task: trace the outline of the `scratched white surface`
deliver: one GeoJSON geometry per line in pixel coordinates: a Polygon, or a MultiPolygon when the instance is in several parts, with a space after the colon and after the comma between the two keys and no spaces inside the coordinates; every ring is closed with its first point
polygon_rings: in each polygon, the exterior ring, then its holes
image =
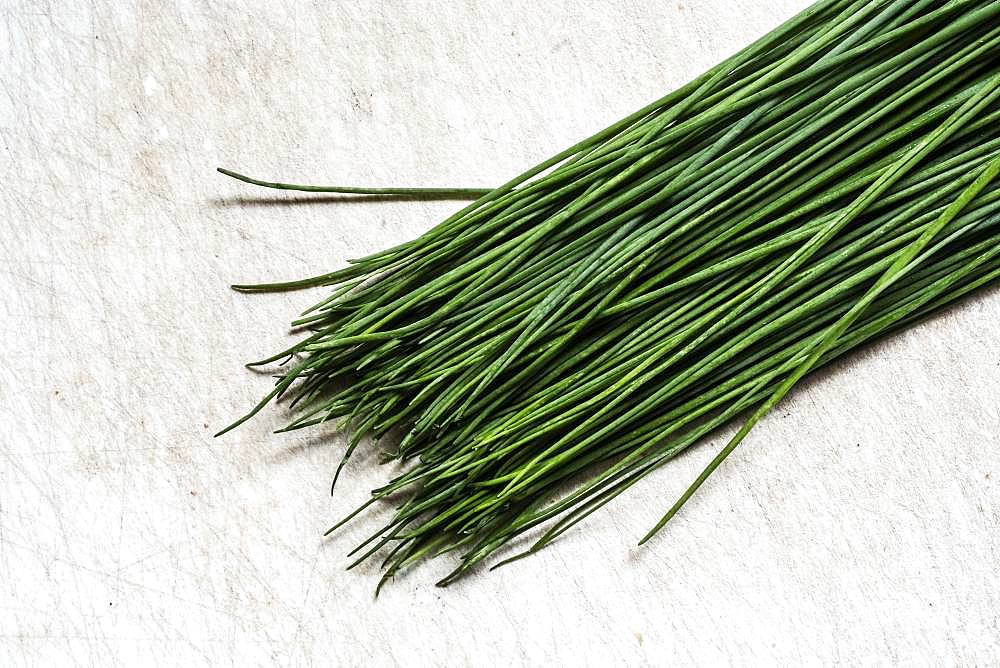
{"type": "Polygon", "coordinates": [[[449,566],[432,562],[398,579],[375,601],[373,568],[344,572],[344,553],[376,523],[361,521],[330,541],[319,534],[387,475],[369,457],[356,457],[336,498],[326,492],[344,441],[335,434],[270,435],[284,416],[273,410],[221,440],[210,435],[260,397],[271,381],[244,371],[240,364],[287,342],[283,324],[318,295],[241,296],[226,289],[233,280],[300,278],[416,235],[454,208],[455,203],[335,203],[253,190],[212,173],[217,164],[268,177],[363,184],[488,185],[497,183],[690,78],[806,5],[802,0],[626,2],[577,1],[285,3],[193,2],[3,2],[0,26],[0,166],[0,665],[578,665],[702,663],[995,664],[1000,660],[1000,401],[1000,290],[988,291],[808,382],[767,419],[662,535],[642,550],[633,546],[719,446],[718,438],[674,462],[543,554],[441,591],[431,585],[449,566]]]}

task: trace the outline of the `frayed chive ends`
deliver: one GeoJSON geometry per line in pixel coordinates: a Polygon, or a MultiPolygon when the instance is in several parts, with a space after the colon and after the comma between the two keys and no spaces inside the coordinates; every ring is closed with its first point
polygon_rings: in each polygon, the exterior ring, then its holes
{"type": "Polygon", "coordinates": [[[287,431],[338,420],[353,434],[344,462],[366,437],[393,436],[388,458],[403,463],[401,471],[333,529],[378,501],[398,503],[394,516],[353,551],[354,564],[381,554],[385,581],[407,566],[449,552],[456,567],[438,583],[447,585],[488,559],[496,566],[539,551],[672,458],[730,421],[746,420],[709,466],[641,541],[656,534],[764,415],[808,373],[877,338],[898,330],[1000,278],[1000,1],[823,0],[676,91],[495,189],[348,188],[263,182],[220,168],[225,175],[268,188],[374,196],[469,198],[472,202],[418,238],[310,279],[235,288],[248,292],[327,287],[330,293],[293,322],[306,336],[262,364],[280,363],[276,389],[251,411],[288,397],[293,416],[287,431]],[[513,553],[507,545],[526,533],[534,539],[528,548],[513,553]]]}

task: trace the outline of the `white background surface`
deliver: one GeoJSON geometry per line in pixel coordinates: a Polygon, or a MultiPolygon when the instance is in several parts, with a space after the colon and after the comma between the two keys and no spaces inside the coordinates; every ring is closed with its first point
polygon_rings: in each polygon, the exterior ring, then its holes
{"type": "Polygon", "coordinates": [[[439,589],[431,585],[450,565],[432,562],[397,579],[374,601],[375,567],[346,572],[343,554],[376,525],[377,514],[326,541],[320,533],[389,474],[369,456],[355,457],[335,498],[326,492],[344,440],[335,434],[270,435],[285,416],[275,409],[220,440],[210,436],[263,394],[271,381],[240,366],[287,343],[284,323],[321,293],[243,297],[226,289],[230,282],[310,276],[418,234],[457,204],[327,202],[251,189],[212,172],[220,164],[268,178],[378,185],[494,185],[679,85],[805,6],[803,0],[626,2],[384,2],[249,5],[230,2],[15,2],[5,1],[0,24],[0,213],[0,665],[274,664],[419,665],[761,663],[996,664],[1000,650],[1000,455],[1000,291],[994,288],[804,384],[763,423],[668,529],[643,549],[633,547],[720,445],[721,438],[690,451],[537,557],[439,589]]]}

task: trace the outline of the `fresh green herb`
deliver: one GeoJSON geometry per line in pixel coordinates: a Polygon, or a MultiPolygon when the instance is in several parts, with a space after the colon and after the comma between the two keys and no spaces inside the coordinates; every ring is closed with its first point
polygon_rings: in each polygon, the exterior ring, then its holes
{"type": "Polygon", "coordinates": [[[824,0],[678,90],[493,190],[309,187],[263,182],[219,169],[242,181],[279,189],[383,195],[477,197],[473,202],[420,237],[314,278],[277,284],[234,286],[247,293],[335,285],[333,292],[293,322],[309,335],[254,367],[286,361],[274,390],[230,430],[276,399],[288,396],[296,417],[282,432],[337,420],[353,434],[333,481],[364,438],[403,434],[387,457],[408,465],[335,529],[378,500],[403,499],[391,521],[356,548],[356,564],[384,550],[385,579],[423,558],[455,550],[460,563],[440,584],[451,582],[525,533],[537,532],[533,546],[500,564],[538,551],[686,448],[748,411],[751,417],[643,541],[655,535],[766,413],[806,374],[879,337],[911,324],[1000,276],[1000,15],[1000,2],[970,0],[824,0]]]}
{"type": "Polygon", "coordinates": [[[259,180],[224,168],[218,167],[217,171],[225,175],[249,184],[275,189],[319,193],[330,193],[381,196],[410,197],[419,198],[445,198],[474,199],[489,193],[491,189],[457,188],[367,188],[336,186],[301,185],[259,180]]]}

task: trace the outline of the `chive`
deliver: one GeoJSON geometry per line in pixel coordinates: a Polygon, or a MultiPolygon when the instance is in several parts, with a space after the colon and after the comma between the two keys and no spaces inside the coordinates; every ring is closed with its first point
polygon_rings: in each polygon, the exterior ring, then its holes
{"type": "Polygon", "coordinates": [[[474,198],[469,204],[416,239],[305,280],[233,286],[246,293],[326,286],[331,292],[292,322],[306,334],[296,344],[254,365],[280,364],[275,389],[227,432],[273,401],[288,396],[294,416],[282,432],[339,420],[352,435],[333,477],[336,483],[355,450],[390,433],[402,434],[384,459],[402,462],[402,470],[330,529],[355,519],[376,502],[397,502],[394,516],[354,550],[351,567],[382,552],[383,583],[411,565],[449,552],[458,563],[438,584],[446,585],[503,551],[518,537],[533,533],[531,546],[494,564],[506,564],[541,550],[687,448],[749,411],[742,427],[641,542],[656,534],[780,399],[811,371],[916,321],[1000,277],[1000,3],[977,0],[823,0],[688,84],[494,189],[305,186],[262,181],[220,168],[222,173],[248,183],[278,189],[380,196],[474,198]]]}
{"type": "Polygon", "coordinates": [[[217,172],[249,184],[273,189],[320,193],[335,193],[380,196],[415,197],[424,199],[435,198],[461,198],[476,199],[491,192],[491,189],[460,188],[363,188],[359,187],[302,185],[259,180],[218,166],[217,172]]]}

